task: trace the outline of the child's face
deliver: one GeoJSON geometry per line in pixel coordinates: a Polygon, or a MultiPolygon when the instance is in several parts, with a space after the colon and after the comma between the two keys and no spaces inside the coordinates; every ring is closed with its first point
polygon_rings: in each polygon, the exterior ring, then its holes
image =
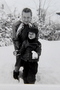
{"type": "Polygon", "coordinates": [[[35,33],[31,32],[28,33],[28,38],[30,39],[34,39],[36,37],[35,33]]]}

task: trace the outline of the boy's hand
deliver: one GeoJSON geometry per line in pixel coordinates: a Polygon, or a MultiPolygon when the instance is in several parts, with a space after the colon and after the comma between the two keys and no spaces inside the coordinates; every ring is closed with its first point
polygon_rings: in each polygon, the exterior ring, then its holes
{"type": "Polygon", "coordinates": [[[24,24],[22,22],[18,28],[16,35],[17,36],[21,31],[21,30],[24,26],[24,24]]]}
{"type": "Polygon", "coordinates": [[[32,51],[32,59],[37,59],[38,58],[38,54],[34,51],[32,51]]]}
{"type": "Polygon", "coordinates": [[[14,50],[16,51],[13,51],[13,55],[18,56],[20,55],[18,50],[14,50]]]}

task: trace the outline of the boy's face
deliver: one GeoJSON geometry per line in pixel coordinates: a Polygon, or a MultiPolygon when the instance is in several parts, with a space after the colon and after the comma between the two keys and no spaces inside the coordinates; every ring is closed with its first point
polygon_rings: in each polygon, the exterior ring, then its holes
{"type": "Polygon", "coordinates": [[[32,18],[31,13],[29,12],[22,12],[22,20],[25,24],[29,24],[31,22],[32,18]]]}
{"type": "Polygon", "coordinates": [[[28,33],[28,38],[30,39],[34,39],[36,37],[35,33],[31,32],[28,33]]]}

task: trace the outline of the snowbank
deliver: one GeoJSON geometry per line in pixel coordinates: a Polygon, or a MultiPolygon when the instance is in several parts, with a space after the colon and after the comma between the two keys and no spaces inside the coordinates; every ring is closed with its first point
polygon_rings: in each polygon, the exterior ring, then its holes
{"type": "Polygon", "coordinates": [[[42,84],[60,84],[60,41],[49,41],[43,40],[39,40],[42,44],[42,53],[40,58],[39,65],[38,78],[40,75],[40,79],[39,83],[42,84]]]}

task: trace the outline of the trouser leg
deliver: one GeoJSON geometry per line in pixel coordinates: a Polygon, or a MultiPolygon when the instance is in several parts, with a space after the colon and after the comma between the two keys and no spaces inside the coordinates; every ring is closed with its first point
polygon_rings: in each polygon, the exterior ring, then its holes
{"type": "Polygon", "coordinates": [[[23,61],[25,62],[24,63],[23,68],[24,68],[23,71],[23,80],[25,84],[28,84],[27,78],[28,74],[28,70],[29,70],[28,66],[28,62],[23,61]]]}
{"type": "Polygon", "coordinates": [[[30,84],[34,84],[36,79],[36,75],[38,67],[38,63],[36,62],[32,62],[34,63],[29,63],[29,69],[28,73],[27,80],[30,84]]]}

